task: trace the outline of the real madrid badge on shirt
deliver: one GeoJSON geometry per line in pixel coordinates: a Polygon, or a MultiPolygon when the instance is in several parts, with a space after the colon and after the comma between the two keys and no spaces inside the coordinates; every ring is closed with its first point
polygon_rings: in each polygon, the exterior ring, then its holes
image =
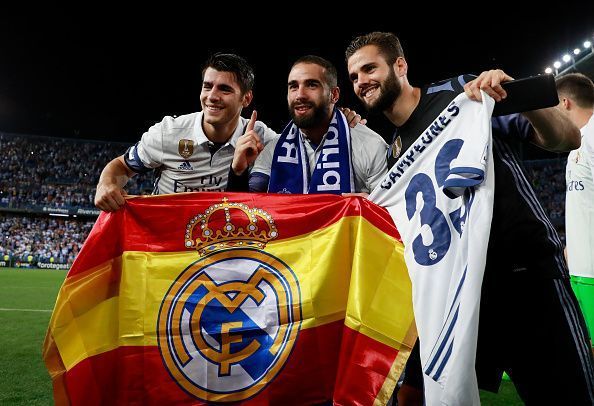
{"type": "Polygon", "coordinates": [[[182,139],[179,141],[178,148],[179,155],[186,159],[190,157],[193,153],[194,145],[193,146],[193,141],[188,139],[182,139]]]}
{"type": "Polygon", "coordinates": [[[392,157],[396,159],[400,156],[402,149],[402,141],[400,136],[397,136],[391,146],[391,151],[392,157]]]}

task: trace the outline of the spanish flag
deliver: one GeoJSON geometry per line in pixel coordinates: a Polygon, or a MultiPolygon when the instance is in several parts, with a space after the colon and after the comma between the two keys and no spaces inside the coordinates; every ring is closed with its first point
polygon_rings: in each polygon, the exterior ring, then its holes
{"type": "Polygon", "coordinates": [[[331,402],[340,405],[371,405],[387,403],[415,339],[410,283],[403,257],[403,245],[387,211],[366,200],[329,195],[282,195],[193,193],[187,194],[131,198],[119,212],[101,214],[59,292],[44,344],[44,359],[53,381],[54,397],[57,405],[152,404],[182,404],[239,403],[249,405],[304,405],[331,402]]]}

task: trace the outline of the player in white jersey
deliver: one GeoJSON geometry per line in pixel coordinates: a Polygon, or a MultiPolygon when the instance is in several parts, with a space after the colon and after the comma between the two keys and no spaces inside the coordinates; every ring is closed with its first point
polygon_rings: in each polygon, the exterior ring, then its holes
{"type": "MultiPolygon", "coordinates": [[[[594,367],[583,317],[571,288],[559,238],[537,200],[517,160],[514,142],[526,140],[549,150],[558,151],[570,150],[579,146],[579,130],[558,108],[547,108],[493,119],[493,162],[495,173],[495,187],[493,212],[485,270],[480,295],[479,327],[475,367],[479,388],[497,391],[503,370],[510,375],[521,398],[528,404],[594,404],[594,367]],[[561,390],[549,390],[551,381],[561,390]]],[[[397,159],[439,115],[463,88],[472,100],[481,100],[480,89],[498,101],[507,96],[500,84],[512,79],[500,70],[484,72],[476,79],[466,84],[464,75],[422,88],[414,87],[407,81],[408,67],[399,39],[391,33],[375,32],[355,38],[345,52],[354,92],[369,110],[382,112],[398,128],[390,154],[397,159]]],[[[439,379],[428,366],[413,358],[414,348],[405,371],[403,388],[398,393],[399,405],[422,404],[423,375],[439,379]],[[408,378],[416,375],[413,388],[408,378]]],[[[443,239],[445,231],[438,228],[444,223],[431,201],[417,193],[415,205],[411,205],[413,216],[424,211],[431,212],[422,228],[416,247],[420,251],[443,239]]],[[[450,309],[436,308],[434,318],[441,319],[450,309]]],[[[427,252],[428,258],[439,258],[438,246],[427,252]]],[[[474,391],[474,382],[470,379],[464,391],[474,391]]],[[[448,404],[473,404],[477,400],[470,395],[467,402],[448,404]]],[[[453,374],[466,372],[451,369],[445,390],[453,374]]],[[[426,355],[425,344],[421,338],[421,353],[426,355]]],[[[441,287],[449,292],[450,285],[441,287]]],[[[446,397],[440,401],[453,400],[446,397]]]]}
{"type": "Polygon", "coordinates": [[[167,117],[149,129],[138,143],[130,148],[125,154],[111,161],[104,169],[100,177],[94,202],[98,208],[107,211],[117,210],[125,203],[123,187],[130,177],[138,173],[157,169],[153,194],[159,194],[193,191],[223,191],[226,187],[228,170],[238,137],[245,133],[250,133],[259,138],[264,144],[277,137],[276,133],[267,128],[264,124],[255,120],[255,113],[249,122],[240,116],[242,109],[250,104],[253,97],[252,90],[254,79],[253,70],[242,57],[232,54],[216,54],[207,59],[202,72],[202,88],[200,96],[202,112],[182,116],[177,118],[167,117]]]}
{"type": "Polygon", "coordinates": [[[344,116],[335,106],[341,94],[337,85],[337,73],[333,64],[321,57],[310,55],[300,58],[294,63],[289,73],[287,99],[292,120],[278,139],[273,141],[260,153],[256,141],[246,137],[241,137],[235,153],[232,169],[229,176],[230,190],[239,191],[291,193],[333,193],[370,192],[385,174],[388,169],[384,157],[388,146],[379,135],[361,124],[349,129],[344,116]],[[255,159],[255,163],[251,172],[246,170],[255,159]]]}
{"type": "Polygon", "coordinates": [[[565,213],[567,253],[568,264],[573,288],[580,303],[590,332],[590,338],[594,333],[594,176],[594,82],[583,74],[573,73],[557,78],[556,83],[562,110],[566,112],[571,120],[581,129],[582,140],[580,148],[570,152],[567,159],[566,176],[566,209],[565,213]]]}
{"type": "Polygon", "coordinates": [[[491,116],[494,104],[493,99],[487,96],[482,104],[471,100],[464,94],[459,94],[404,153],[369,197],[376,204],[387,208],[397,225],[405,246],[405,258],[413,286],[413,302],[417,327],[421,344],[421,359],[424,372],[426,404],[478,404],[479,396],[474,367],[477,341],[480,292],[486,257],[493,205],[494,181],[491,141],[491,116]]]}
{"type": "MultiPolygon", "coordinates": [[[[254,78],[253,70],[242,57],[232,54],[215,54],[208,59],[202,71],[201,112],[181,116],[176,118],[166,117],[159,123],[151,127],[137,144],[133,146],[123,155],[111,161],[104,169],[100,177],[95,198],[95,205],[105,211],[115,211],[125,204],[123,187],[131,176],[156,169],[153,194],[160,194],[199,191],[225,191],[227,184],[227,176],[236,145],[241,135],[246,135],[248,139],[257,139],[262,146],[277,138],[277,134],[257,119],[254,111],[250,120],[240,117],[241,111],[251,103],[254,78]]],[[[351,112],[348,116],[349,126],[359,122],[361,117],[351,112]]]]}

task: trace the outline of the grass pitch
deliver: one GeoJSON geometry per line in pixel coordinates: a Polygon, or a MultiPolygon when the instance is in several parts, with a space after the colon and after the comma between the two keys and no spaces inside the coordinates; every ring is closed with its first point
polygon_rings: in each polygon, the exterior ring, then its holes
{"type": "Polygon", "coordinates": [[[43,342],[57,294],[67,271],[0,268],[0,405],[52,405],[53,401],[51,382],[41,356],[43,342]]]}
{"type": "MultiPolygon", "coordinates": [[[[0,268],[0,405],[53,405],[52,385],[41,356],[43,342],[59,289],[66,275],[66,271],[0,268]]],[[[481,391],[481,401],[483,405],[504,406],[522,405],[511,382],[504,380],[498,395],[481,391]]]]}

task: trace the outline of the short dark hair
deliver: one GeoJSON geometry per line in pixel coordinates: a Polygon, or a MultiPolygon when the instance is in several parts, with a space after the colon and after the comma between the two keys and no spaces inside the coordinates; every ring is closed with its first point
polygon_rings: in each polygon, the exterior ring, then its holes
{"type": "Polygon", "coordinates": [[[244,94],[252,89],[254,84],[254,73],[252,68],[245,59],[235,54],[220,53],[216,53],[211,55],[204,64],[202,71],[202,79],[204,79],[205,72],[208,68],[212,68],[218,71],[233,73],[240,86],[242,93],[244,94]]]}
{"type": "Polygon", "coordinates": [[[573,100],[580,108],[594,108],[594,84],[590,78],[580,73],[570,73],[556,79],[556,84],[557,90],[560,95],[562,94],[573,100]]]}
{"type": "Polygon", "coordinates": [[[355,38],[354,38],[348,46],[345,52],[345,56],[346,62],[356,52],[363,47],[369,45],[373,45],[377,47],[386,60],[389,65],[393,65],[398,57],[404,57],[404,53],[400,41],[397,36],[392,33],[386,32],[372,32],[355,38]]]}
{"type": "Polygon", "coordinates": [[[327,82],[332,88],[337,87],[337,71],[334,65],[329,61],[321,57],[313,55],[307,55],[301,57],[294,62],[291,69],[298,64],[303,63],[307,63],[319,65],[325,69],[325,78],[327,82]]]}

